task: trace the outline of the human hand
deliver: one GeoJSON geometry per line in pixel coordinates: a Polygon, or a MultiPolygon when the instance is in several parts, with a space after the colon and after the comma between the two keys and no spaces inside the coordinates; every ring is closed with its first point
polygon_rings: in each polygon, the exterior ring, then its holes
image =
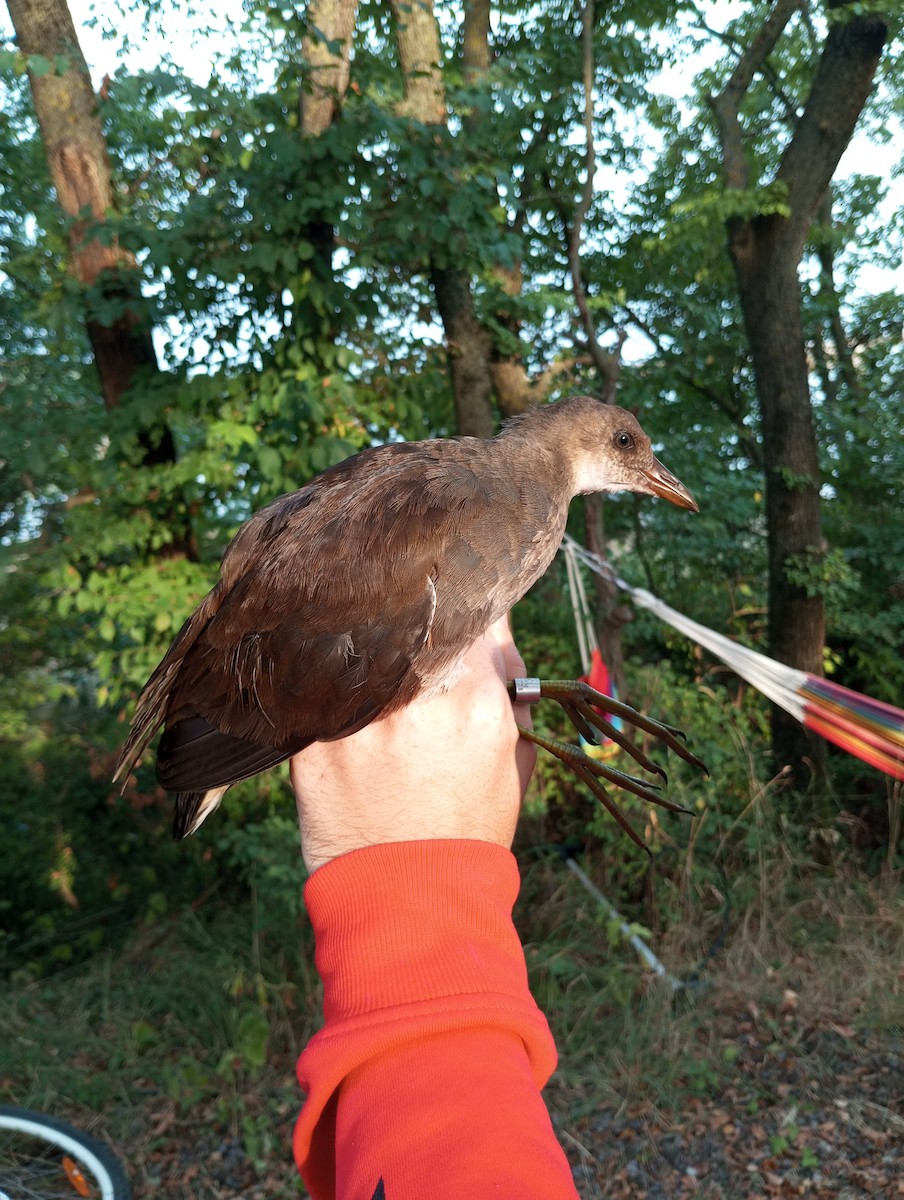
{"type": "Polygon", "coordinates": [[[304,859],[310,872],[349,851],[383,843],[432,839],[475,839],[511,846],[523,797],[536,760],[536,746],[520,737],[516,723],[531,726],[530,705],[511,705],[506,682],[527,673],[512,639],[507,616],[502,618],[466,652],[462,677],[448,690],[421,700],[338,741],[314,743],[290,761],[290,777],[296,796],[304,859]]]}

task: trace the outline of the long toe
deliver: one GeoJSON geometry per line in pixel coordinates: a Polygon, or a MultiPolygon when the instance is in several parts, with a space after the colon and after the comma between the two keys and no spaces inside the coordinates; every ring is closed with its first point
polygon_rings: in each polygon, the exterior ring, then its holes
{"type": "MultiPolygon", "coordinates": [[[[660,741],[685,761],[708,774],[705,764],[686,747],[684,733],[679,729],[641,713],[629,705],[598,691],[582,681],[572,680],[540,680],[539,685],[540,699],[554,699],[564,708],[574,723],[573,711],[578,713],[584,722],[620,746],[646,769],[663,775],[662,769],[657,766],[633,744],[623,731],[617,729],[607,717],[616,716],[660,741]]],[[[579,724],[578,730],[586,739],[586,734],[579,724]]]]}
{"type": "MultiPolygon", "coordinates": [[[[619,717],[626,724],[659,740],[682,759],[708,774],[705,764],[686,747],[683,733],[678,729],[643,714],[626,704],[597,691],[582,681],[566,680],[534,681],[530,700],[551,699],[560,704],[582,738],[592,745],[602,736],[614,742],[645,770],[667,782],[666,772],[634,743],[628,730],[616,727],[610,717],[619,717]]],[[[521,735],[552,754],[571,770],[604,806],[635,843],[646,849],[642,840],[606,791],[604,782],[629,792],[669,811],[693,815],[690,810],[666,798],[657,787],[587,755],[579,747],[519,726],[521,735]]],[[[513,700],[524,701],[524,693],[511,684],[509,690],[513,700]]]]}

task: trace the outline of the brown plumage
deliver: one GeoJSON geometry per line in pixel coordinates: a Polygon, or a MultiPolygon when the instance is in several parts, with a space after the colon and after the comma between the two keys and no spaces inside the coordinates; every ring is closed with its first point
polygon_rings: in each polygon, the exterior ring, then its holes
{"type": "Polygon", "coordinates": [[[161,724],[166,726],[157,751],[157,779],[176,796],[175,833],[180,837],[194,831],[229,786],[285,760],[312,742],[346,736],[449,680],[467,647],[514,604],[546,570],[561,543],[570,499],[581,492],[627,490],[662,496],[683,507],[697,510],[689,491],[654,458],[649,440],[631,414],[588,397],[572,397],[513,419],[493,440],[466,438],[386,445],[364,451],[324,472],[302,489],[278,499],[248,520],[225,551],[218,583],[188,619],[139,697],[133,726],[118,763],[116,779],[133,769],[161,724]]]}

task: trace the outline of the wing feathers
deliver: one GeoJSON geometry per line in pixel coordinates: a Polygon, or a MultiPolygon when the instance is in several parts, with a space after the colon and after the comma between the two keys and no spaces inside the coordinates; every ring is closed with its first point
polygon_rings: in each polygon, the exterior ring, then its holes
{"type": "Polygon", "coordinates": [[[207,816],[218,807],[227,788],[223,787],[205,792],[189,792],[176,795],[174,814],[173,837],[178,840],[193,834],[207,816]]]}
{"type": "Polygon", "coordinates": [[[275,747],[258,744],[220,732],[201,718],[177,722],[163,733],[157,752],[157,780],[168,791],[200,791],[229,786],[280,763],[310,744],[312,738],[303,738],[292,744],[275,747]]]}
{"type": "MultiPolygon", "coordinates": [[[[117,777],[135,765],[161,723],[167,725],[158,750],[158,779],[165,788],[178,793],[176,828],[190,833],[219,802],[224,788],[284,760],[314,741],[342,737],[415,698],[423,683],[441,679],[469,643],[517,600],[525,505],[508,479],[485,467],[492,443],[467,440],[381,446],[336,466],[300,491],[276,500],[245,523],[225,553],[219,582],[188,621],[140,696],[133,727],[119,760],[117,777]],[[498,536],[488,552],[470,544],[469,528],[490,521],[498,536]]],[[[526,513],[530,524],[539,529],[560,515],[544,511],[526,513]]]]}

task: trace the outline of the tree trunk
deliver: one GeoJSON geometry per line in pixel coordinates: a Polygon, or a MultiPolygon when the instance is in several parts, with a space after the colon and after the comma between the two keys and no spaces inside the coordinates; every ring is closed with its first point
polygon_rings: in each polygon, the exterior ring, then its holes
{"type": "MultiPolygon", "coordinates": [[[[545,394],[529,378],[521,352],[506,353],[502,350],[497,339],[488,333],[486,340],[486,351],[493,388],[500,410],[504,416],[516,415],[541,402],[545,394]]],[[[486,79],[492,60],[489,37],[491,12],[490,0],[466,0],[464,7],[462,39],[462,70],[465,81],[469,86],[478,86],[486,79]]],[[[523,287],[523,273],[520,260],[504,267],[497,263],[491,268],[491,277],[499,292],[500,302],[493,313],[495,321],[515,339],[520,337],[520,322],[515,311],[515,304],[508,305],[505,298],[510,297],[515,303],[523,287]]],[[[484,111],[476,110],[464,116],[463,126],[466,133],[477,134],[480,122],[485,118],[484,111]]]]}
{"type": "MultiPolygon", "coordinates": [[[[299,103],[299,127],[303,138],[317,138],[339,119],[350,82],[351,50],[358,5],[358,0],[315,0],[307,6],[306,31],[302,41],[304,72],[299,103]]],[[[310,222],[301,233],[299,240],[309,240],[315,249],[314,266],[323,281],[333,282],[332,257],[335,241],[335,228],[331,217],[326,215],[310,222]]]]}
{"type": "MultiPolygon", "coordinates": [[[[818,453],[803,332],[798,267],[807,236],[870,91],[888,28],[880,15],[838,16],[830,27],[803,114],[793,114],[792,134],[775,177],[785,188],[784,212],[748,218],[734,217],[727,221],[729,250],[736,273],[760,401],[766,485],[766,505],[769,546],[769,639],[772,656],[808,673],[821,674],[825,634],[822,596],[793,581],[794,574],[813,566],[812,581],[818,585],[818,565],[826,550],[820,521],[818,453]]],[[[711,99],[721,138],[726,189],[744,192],[752,187],[739,110],[743,97],[800,4],[800,0],[778,0],[763,26],[741,57],[723,93],[711,99]]],[[[820,774],[825,745],[780,709],[773,708],[772,729],[777,767],[789,767],[796,786],[804,787],[814,770],[820,774]]],[[[829,8],[845,9],[848,0],[833,0],[829,8]]]]}
{"type": "Polygon", "coordinates": [[[819,290],[821,299],[828,309],[825,320],[834,352],[836,370],[834,376],[829,372],[827,360],[823,347],[824,339],[818,336],[820,358],[825,365],[823,386],[829,403],[837,400],[839,384],[843,383],[851,397],[859,404],[863,400],[861,385],[850,344],[841,314],[841,302],[835,282],[835,250],[833,242],[833,201],[831,188],[826,193],[819,215],[820,233],[817,249],[820,266],[819,290]]]}
{"type": "MultiPolygon", "coordinates": [[[[493,435],[492,380],[489,361],[489,338],[477,318],[474,308],[469,271],[461,267],[438,262],[434,255],[429,263],[430,277],[445,333],[458,430],[459,434],[486,438],[493,435]]],[[[404,77],[405,97],[399,113],[427,126],[446,124],[445,91],[440,68],[440,42],[432,0],[418,0],[414,4],[402,0],[390,0],[395,22],[400,66],[404,77]]]]}
{"type": "Polygon", "coordinates": [[[305,76],[299,103],[301,132],[304,137],[317,136],[325,132],[339,117],[350,80],[351,48],[357,10],[357,0],[316,0],[308,5],[305,34],[302,42],[305,76]]]}
{"type": "Polygon", "coordinates": [[[137,369],[157,365],[148,325],[143,321],[139,282],[134,257],[121,249],[114,239],[108,244],[88,234],[91,224],[101,223],[116,206],[110,166],[92,85],[65,0],[7,0],[20,49],[27,59],[37,55],[53,64],[47,73],[40,74],[29,68],[29,79],[50,173],[62,211],[72,220],[69,233],[72,273],[87,289],[101,283],[104,304],[116,299],[122,314],[104,326],[93,317],[90,303],[86,303],[87,328],[106,405],[113,408],[132,383],[137,369]]]}
{"type": "Polygon", "coordinates": [[[488,363],[488,336],[475,315],[468,271],[453,267],[440,267],[431,263],[431,279],[444,328],[455,403],[458,434],[486,438],[493,437],[492,380],[488,363]]]}
{"type": "MultiPolygon", "coordinates": [[[[788,570],[811,562],[816,569],[827,548],[821,530],[818,451],[808,381],[796,260],[788,257],[779,220],[769,219],[745,225],[743,233],[730,241],[760,400],[768,535],[769,603],[768,631],[770,654],[780,661],[815,675],[822,675],[825,632],[822,596],[791,582],[788,570]]],[[[777,706],[772,713],[773,750],[777,767],[791,766],[796,786],[806,786],[811,769],[817,767],[822,756],[822,742],[777,706]]]]}
{"type": "MultiPolygon", "coordinates": [[[[71,221],[69,236],[71,274],[84,286],[85,323],[105,404],[108,409],[116,408],[143,369],[155,373],[158,367],[135,259],[113,239],[95,237],[94,229],[117,207],[108,153],[87,66],[65,0],[7,0],[18,43],[27,61],[34,56],[44,60],[51,69],[42,72],[29,62],[29,79],[49,170],[61,209],[71,221]]],[[[163,420],[146,413],[143,428],[137,431],[143,466],[157,466],[175,462],[176,454],[172,433],[163,420]]],[[[197,557],[197,547],[186,519],[166,510],[161,514],[171,538],[159,555],[197,557]]]]}

